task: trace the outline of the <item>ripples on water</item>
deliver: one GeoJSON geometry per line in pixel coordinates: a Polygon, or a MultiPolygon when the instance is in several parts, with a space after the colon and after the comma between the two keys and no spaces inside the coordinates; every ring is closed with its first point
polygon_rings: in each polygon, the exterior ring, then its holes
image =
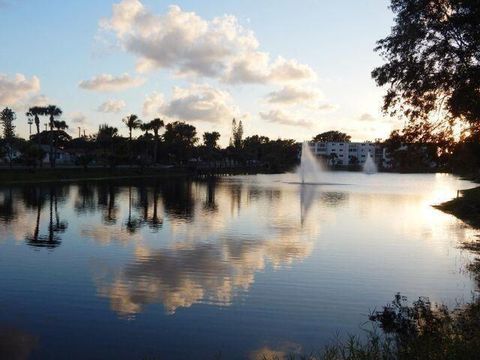
{"type": "Polygon", "coordinates": [[[35,358],[140,358],[150,355],[172,358],[211,358],[220,353],[226,358],[243,358],[317,349],[333,338],[336,332],[358,332],[369,311],[390,301],[397,291],[412,297],[423,295],[451,304],[469,299],[475,286],[465,270],[470,255],[457,249],[458,243],[469,239],[474,233],[456,219],[431,207],[456,195],[457,189],[472,187],[471,183],[446,175],[412,175],[340,173],[324,174],[326,186],[293,184],[295,175],[263,175],[204,180],[169,179],[14,186],[0,188],[0,340],[15,351],[15,344],[24,343],[22,350],[35,358]]]}

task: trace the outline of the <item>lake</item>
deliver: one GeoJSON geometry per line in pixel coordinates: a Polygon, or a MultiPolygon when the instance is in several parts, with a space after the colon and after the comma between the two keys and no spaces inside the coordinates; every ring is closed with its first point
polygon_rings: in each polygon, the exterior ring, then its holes
{"type": "Polygon", "coordinates": [[[210,179],[145,179],[9,186],[0,187],[0,332],[4,347],[24,358],[93,359],[140,359],[148,357],[171,359],[216,358],[237,359],[254,358],[263,355],[318,350],[341,334],[360,334],[370,311],[389,303],[398,291],[412,300],[422,295],[451,306],[471,299],[477,287],[466,267],[473,255],[459,249],[459,243],[475,238],[476,232],[455,218],[432,207],[455,196],[458,189],[474,187],[473,183],[446,174],[373,174],[332,172],[323,174],[324,185],[300,185],[295,174],[239,176],[210,179]]]}

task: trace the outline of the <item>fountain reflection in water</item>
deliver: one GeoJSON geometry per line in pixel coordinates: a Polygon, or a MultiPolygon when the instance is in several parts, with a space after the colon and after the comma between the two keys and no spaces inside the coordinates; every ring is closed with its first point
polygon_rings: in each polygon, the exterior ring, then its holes
{"type": "Polygon", "coordinates": [[[378,172],[377,167],[372,157],[370,152],[369,151],[365,162],[363,166],[363,172],[367,174],[373,174],[378,172]]]}

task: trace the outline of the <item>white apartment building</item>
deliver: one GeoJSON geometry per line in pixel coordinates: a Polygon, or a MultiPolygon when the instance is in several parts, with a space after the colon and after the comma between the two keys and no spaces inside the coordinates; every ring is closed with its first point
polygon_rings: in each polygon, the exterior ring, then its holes
{"type": "Polygon", "coordinates": [[[369,152],[377,164],[383,163],[383,149],[374,143],[366,142],[358,143],[360,142],[310,142],[309,144],[313,153],[317,156],[325,158],[330,165],[363,165],[367,158],[369,152]]]}

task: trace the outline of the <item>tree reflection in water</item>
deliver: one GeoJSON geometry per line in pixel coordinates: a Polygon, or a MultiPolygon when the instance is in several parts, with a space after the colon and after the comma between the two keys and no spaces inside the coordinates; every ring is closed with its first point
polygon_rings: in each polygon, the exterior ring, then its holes
{"type": "Polygon", "coordinates": [[[66,194],[63,194],[64,188],[52,185],[50,185],[48,190],[40,186],[30,189],[28,188],[23,191],[25,206],[36,208],[36,221],[33,233],[27,234],[25,237],[27,244],[33,247],[42,248],[42,247],[52,249],[58,247],[61,243],[61,237],[58,235],[65,232],[68,227],[68,222],[61,220],[60,214],[58,209],[59,193],[61,202],[64,198],[66,194]],[[47,229],[48,233],[44,235],[40,234],[41,224],[41,214],[44,206],[48,199],[49,209],[49,219],[47,229]]]}
{"type": "Polygon", "coordinates": [[[0,192],[0,217],[1,221],[5,223],[9,223],[17,217],[17,213],[16,209],[14,205],[14,200],[12,191],[11,187],[0,192]]]}
{"type": "Polygon", "coordinates": [[[38,345],[39,341],[38,337],[14,327],[8,326],[0,326],[0,359],[11,360],[25,360],[30,358],[32,352],[38,345]]]}

